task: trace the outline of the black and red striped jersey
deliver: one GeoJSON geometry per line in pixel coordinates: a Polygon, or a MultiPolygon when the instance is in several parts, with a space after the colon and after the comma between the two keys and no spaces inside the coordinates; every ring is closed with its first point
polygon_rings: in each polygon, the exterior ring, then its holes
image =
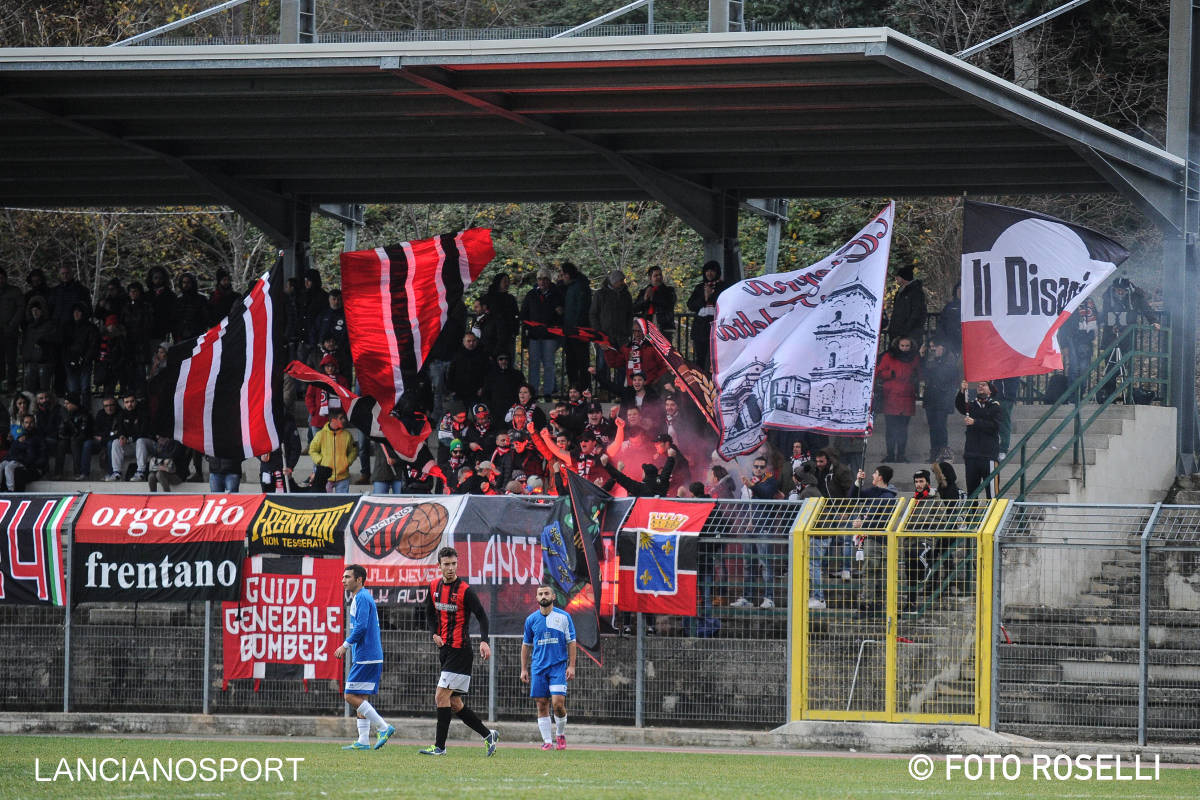
{"type": "Polygon", "coordinates": [[[462,648],[469,646],[469,617],[473,614],[477,621],[482,641],[487,642],[489,637],[489,624],[486,612],[473,589],[460,577],[447,584],[442,577],[431,583],[426,604],[431,633],[442,637],[446,647],[462,648]]]}

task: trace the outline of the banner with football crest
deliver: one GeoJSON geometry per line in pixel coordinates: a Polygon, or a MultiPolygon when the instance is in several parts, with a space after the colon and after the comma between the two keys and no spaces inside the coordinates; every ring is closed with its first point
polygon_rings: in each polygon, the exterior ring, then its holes
{"type": "Polygon", "coordinates": [[[710,502],[672,501],[655,498],[638,498],[618,536],[619,576],[619,607],[622,611],[695,616],[697,607],[697,554],[699,533],[716,503],[710,502]]]}
{"type": "Polygon", "coordinates": [[[419,603],[424,601],[428,585],[440,576],[437,560],[438,549],[454,544],[452,533],[463,505],[464,496],[437,497],[433,496],[388,498],[378,496],[361,498],[350,517],[345,534],[345,564],[361,564],[367,571],[366,586],[372,590],[377,603],[419,603]]]}

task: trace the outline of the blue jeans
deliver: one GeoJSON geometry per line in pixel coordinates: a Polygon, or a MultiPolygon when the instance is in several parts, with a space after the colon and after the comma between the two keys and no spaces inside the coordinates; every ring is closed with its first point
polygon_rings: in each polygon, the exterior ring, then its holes
{"type": "Polygon", "coordinates": [[[743,544],[743,596],[750,600],[758,595],[754,590],[756,585],[752,577],[752,560],[758,562],[760,568],[762,595],[763,599],[772,599],[773,591],[773,573],[771,559],[772,543],[767,541],[760,541],[743,544]],[[753,559],[747,557],[752,553],[753,559]]]}
{"type": "Polygon", "coordinates": [[[350,479],[346,478],[338,481],[332,481],[332,489],[333,493],[339,493],[348,494],[349,492],[350,479]]]}
{"type": "Polygon", "coordinates": [[[402,494],[403,492],[403,481],[398,479],[390,481],[373,481],[373,494],[402,494]]]}
{"type": "Polygon", "coordinates": [[[810,542],[810,597],[824,602],[822,585],[824,578],[823,568],[826,553],[831,543],[830,537],[811,537],[810,542]]]}
{"type": "Polygon", "coordinates": [[[210,491],[214,493],[237,493],[240,486],[241,475],[237,473],[210,473],[210,491]]]}
{"type": "Polygon", "coordinates": [[[541,396],[551,396],[555,390],[555,353],[559,344],[558,340],[554,338],[529,340],[530,360],[530,384],[541,396]],[[539,392],[539,378],[541,387],[539,392]]]}

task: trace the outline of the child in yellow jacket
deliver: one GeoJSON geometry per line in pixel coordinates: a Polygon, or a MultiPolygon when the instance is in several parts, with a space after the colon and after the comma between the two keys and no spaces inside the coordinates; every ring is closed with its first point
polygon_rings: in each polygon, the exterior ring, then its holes
{"type": "Polygon", "coordinates": [[[346,427],[346,416],[343,410],[334,410],[330,415],[328,422],[313,438],[309,446],[309,454],[314,464],[313,487],[319,493],[327,480],[332,484],[332,491],[336,493],[349,493],[349,471],[358,455],[358,447],[354,436],[346,427]]]}

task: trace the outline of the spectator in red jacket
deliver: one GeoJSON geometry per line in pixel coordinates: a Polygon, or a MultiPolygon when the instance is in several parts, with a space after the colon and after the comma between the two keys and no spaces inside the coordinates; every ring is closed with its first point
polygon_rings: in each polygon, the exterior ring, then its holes
{"type": "MultiPolygon", "coordinates": [[[[310,384],[307,389],[305,400],[306,407],[310,415],[309,423],[311,436],[315,436],[328,422],[331,410],[341,409],[341,401],[337,394],[322,385],[316,384],[310,384]]],[[[339,372],[337,357],[330,352],[321,358],[320,366],[322,371],[346,388],[350,388],[349,380],[339,372]]]]}
{"type": "Polygon", "coordinates": [[[919,365],[918,354],[912,339],[901,335],[880,359],[876,373],[882,397],[881,409],[885,417],[886,456],[884,460],[890,463],[907,462],[906,452],[909,421],[914,414],[919,376],[919,365]]]}

